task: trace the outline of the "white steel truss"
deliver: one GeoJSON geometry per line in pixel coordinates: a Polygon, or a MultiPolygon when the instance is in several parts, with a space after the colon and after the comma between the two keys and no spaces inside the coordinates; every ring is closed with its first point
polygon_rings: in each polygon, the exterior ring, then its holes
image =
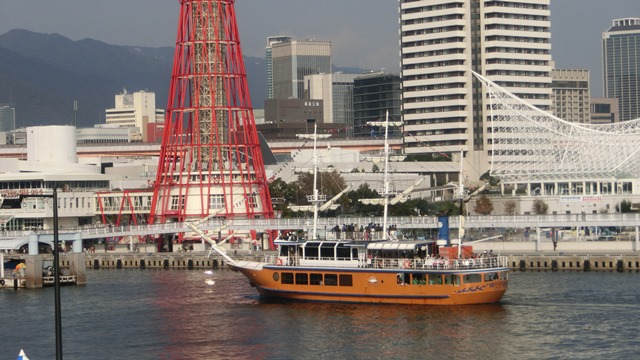
{"type": "Polygon", "coordinates": [[[491,123],[487,130],[491,143],[491,175],[499,178],[504,182],[526,181],[581,180],[604,180],[636,178],[640,176],[640,119],[609,124],[599,125],[571,123],[538,109],[507,91],[481,75],[473,73],[486,87],[489,98],[489,111],[491,118],[491,123]]]}

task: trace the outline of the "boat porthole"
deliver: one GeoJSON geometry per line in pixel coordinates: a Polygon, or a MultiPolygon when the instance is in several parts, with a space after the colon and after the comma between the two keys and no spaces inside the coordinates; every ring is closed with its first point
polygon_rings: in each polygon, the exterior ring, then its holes
{"type": "Polygon", "coordinates": [[[273,274],[273,280],[275,281],[279,281],[279,273],[275,272],[273,274]]]}

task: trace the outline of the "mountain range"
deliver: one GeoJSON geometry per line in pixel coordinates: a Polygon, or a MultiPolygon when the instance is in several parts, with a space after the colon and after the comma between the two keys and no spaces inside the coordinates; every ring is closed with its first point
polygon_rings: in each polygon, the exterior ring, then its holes
{"type": "MultiPolygon", "coordinates": [[[[76,117],[78,127],[90,127],[98,123],[104,123],[105,109],[114,107],[114,96],[125,89],[130,92],[142,90],[156,92],[156,108],[165,108],[168,97],[174,50],[171,46],[158,48],[135,46],[118,46],[91,39],[74,41],[58,34],[45,34],[16,29],[0,35],[0,105],[8,105],[16,108],[16,127],[72,124],[76,117]],[[73,101],[78,101],[78,111],[74,113],[73,101]]],[[[245,56],[245,67],[253,108],[263,108],[266,91],[265,59],[245,56]]],[[[334,71],[362,73],[361,69],[334,67],[334,71]]]]}

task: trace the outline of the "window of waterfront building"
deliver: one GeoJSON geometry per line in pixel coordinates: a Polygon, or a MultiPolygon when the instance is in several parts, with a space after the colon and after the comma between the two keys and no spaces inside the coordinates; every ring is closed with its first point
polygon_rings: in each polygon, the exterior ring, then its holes
{"type": "Polygon", "coordinates": [[[353,286],[352,279],[352,275],[339,275],[339,285],[342,286],[353,286]]]}
{"type": "Polygon", "coordinates": [[[325,285],[330,286],[337,286],[338,284],[338,278],[336,274],[325,274],[325,285]]]}
{"type": "Polygon", "coordinates": [[[281,283],[284,284],[294,284],[294,278],[293,273],[284,273],[283,271],[281,278],[281,283]]]}

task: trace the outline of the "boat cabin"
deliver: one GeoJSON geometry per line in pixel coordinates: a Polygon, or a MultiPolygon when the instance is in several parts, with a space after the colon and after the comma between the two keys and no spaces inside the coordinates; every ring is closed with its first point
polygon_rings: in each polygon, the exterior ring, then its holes
{"type": "Polygon", "coordinates": [[[415,242],[404,241],[398,242],[389,241],[373,242],[316,241],[299,242],[281,241],[275,241],[280,251],[275,265],[303,266],[316,267],[320,266],[327,267],[374,267],[378,263],[393,263],[398,264],[405,260],[424,259],[438,253],[434,242],[427,242],[423,241],[415,242]]]}

